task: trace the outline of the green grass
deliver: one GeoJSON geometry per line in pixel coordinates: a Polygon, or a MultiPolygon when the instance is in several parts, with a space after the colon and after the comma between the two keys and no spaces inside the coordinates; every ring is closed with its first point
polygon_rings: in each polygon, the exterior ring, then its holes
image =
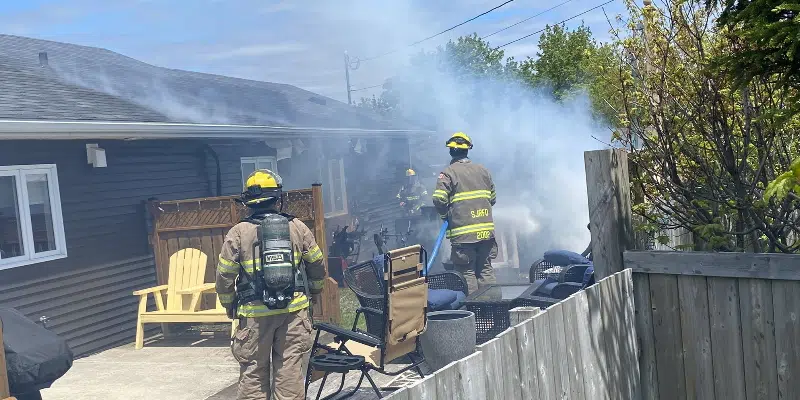
{"type": "MultiPolygon", "coordinates": [[[[360,306],[357,298],[353,291],[348,288],[340,288],[340,306],[341,314],[340,325],[344,328],[351,329],[355,319],[356,309],[360,306]]],[[[359,323],[357,327],[362,330],[366,330],[365,322],[363,315],[359,319],[359,323]]]]}

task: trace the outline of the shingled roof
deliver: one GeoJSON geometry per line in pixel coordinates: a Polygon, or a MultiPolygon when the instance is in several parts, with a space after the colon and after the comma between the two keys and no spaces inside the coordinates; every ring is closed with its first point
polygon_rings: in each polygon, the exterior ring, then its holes
{"type": "Polygon", "coordinates": [[[290,85],[256,81],[159,67],[104,49],[9,35],[0,35],[0,119],[33,120],[90,120],[145,122],[172,122],[206,124],[264,125],[277,126],[378,129],[408,129],[409,124],[384,118],[379,115],[290,85]],[[46,53],[46,62],[40,62],[40,53],[46,53]]]}

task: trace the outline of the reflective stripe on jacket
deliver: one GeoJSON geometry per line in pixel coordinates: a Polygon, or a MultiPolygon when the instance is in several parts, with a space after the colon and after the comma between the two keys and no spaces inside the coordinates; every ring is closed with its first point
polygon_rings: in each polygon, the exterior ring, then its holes
{"type": "Polygon", "coordinates": [[[412,187],[403,186],[396,197],[402,201],[407,202],[406,209],[417,211],[424,205],[424,199],[428,194],[428,193],[424,186],[420,182],[416,182],[412,187]]]}
{"type": "MultiPolygon", "coordinates": [[[[216,290],[221,304],[228,309],[234,301],[234,286],[241,267],[247,274],[252,274],[255,256],[253,252],[254,244],[258,241],[257,232],[257,225],[250,222],[240,222],[227,233],[218,260],[216,278],[216,290]]],[[[295,218],[289,222],[290,239],[292,244],[296,268],[305,268],[311,295],[321,293],[324,284],[325,272],[323,261],[323,253],[316,243],[313,235],[308,227],[301,221],[295,218]]],[[[304,292],[296,292],[295,297],[286,309],[271,310],[261,302],[252,302],[238,306],[238,315],[245,317],[258,317],[282,314],[301,310],[309,307],[310,302],[304,292]]]]}
{"type": "Polygon", "coordinates": [[[412,187],[403,186],[397,194],[397,198],[409,204],[409,208],[418,209],[422,207],[424,201],[423,197],[428,196],[428,191],[420,182],[416,182],[412,187]]]}
{"type": "Polygon", "coordinates": [[[441,218],[449,221],[447,236],[453,243],[473,243],[494,238],[494,224],[492,216],[492,207],[496,201],[495,187],[489,171],[481,165],[472,163],[468,158],[453,161],[439,176],[436,188],[432,196],[434,205],[441,218]]]}

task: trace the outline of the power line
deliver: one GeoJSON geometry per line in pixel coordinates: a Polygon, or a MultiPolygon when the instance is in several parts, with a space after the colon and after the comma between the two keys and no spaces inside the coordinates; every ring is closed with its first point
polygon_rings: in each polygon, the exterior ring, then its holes
{"type": "Polygon", "coordinates": [[[485,36],[481,37],[481,39],[485,39],[494,35],[501,32],[528,21],[532,19],[542,15],[574,0],[568,0],[550,8],[530,17],[518,22],[514,24],[501,29],[485,36]]]}
{"type": "MultiPolygon", "coordinates": [[[[507,0],[501,4],[458,24],[451,27],[440,32],[410,44],[405,47],[412,47],[418,44],[443,34],[463,25],[489,13],[502,7],[514,1],[515,0],[507,0]]],[[[391,54],[395,53],[401,50],[403,48],[399,48],[394,50],[371,57],[358,60],[361,61],[368,61],[372,60],[391,54]]]]}
{"type": "Polygon", "coordinates": [[[351,92],[356,91],[360,91],[374,88],[383,86],[383,84],[376,84],[378,85],[373,85],[371,86],[354,89],[350,89],[351,92]]]}
{"type": "MultiPolygon", "coordinates": [[[[557,23],[552,25],[559,25],[602,7],[615,1],[616,0],[610,0],[598,5],[594,7],[572,16],[557,23]]],[[[509,45],[545,31],[546,27],[537,31],[519,38],[506,43],[496,47],[493,49],[498,49],[509,45]]],[[[357,89],[352,89],[351,91],[365,90],[382,86],[384,84],[379,84],[357,89]]],[[[569,0],[550,9],[551,10],[573,0],[569,0]]],[[[493,33],[488,36],[490,36],[501,31],[493,33]]],[[[512,27],[512,25],[502,30],[512,27]]],[[[542,13],[549,11],[548,10],[542,13]]]]}
{"type": "MultiPolygon", "coordinates": [[[[606,2],[584,11],[571,17],[561,21],[553,25],[559,25],[578,17],[599,8],[611,3],[616,0],[610,0],[606,2]]],[[[540,30],[524,36],[506,43],[497,47],[494,49],[498,49],[519,41],[523,40],[534,35],[544,32],[546,28],[540,30]]]]}

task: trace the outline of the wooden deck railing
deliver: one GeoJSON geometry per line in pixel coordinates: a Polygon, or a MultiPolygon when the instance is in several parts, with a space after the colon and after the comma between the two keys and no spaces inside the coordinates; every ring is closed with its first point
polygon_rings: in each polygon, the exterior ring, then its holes
{"type": "Polygon", "coordinates": [[[572,399],[576,400],[613,399],[636,399],[640,397],[632,279],[629,269],[603,279],[593,286],[508,329],[496,338],[479,346],[472,355],[448,365],[412,386],[393,393],[389,398],[397,400],[503,399],[572,399]]]}

